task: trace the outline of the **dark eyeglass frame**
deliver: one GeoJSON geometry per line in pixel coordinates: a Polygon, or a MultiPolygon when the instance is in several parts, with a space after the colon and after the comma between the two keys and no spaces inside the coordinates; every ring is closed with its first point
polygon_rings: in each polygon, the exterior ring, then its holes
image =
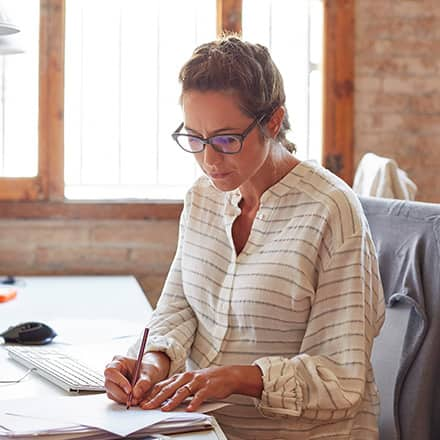
{"type": "Polygon", "coordinates": [[[183,150],[187,152],[196,154],[204,151],[208,143],[214,150],[220,153],[230,155],[239,153],[242,149],[244,140],[250,133],[256,125],[260,123],[267,116],[264,114],[254,119],[252,123],[241,133],[224,133],[217,135],[212,136],[205,138],[195,135],[183,133],[180,132],[184,125],[183,121],[171,135],[173,139],[183,150]],[[238,150],[229,152],[222,150],[212,143],[212,140],[219,137],[232,137],[237,138],[240,142],[240,146],[238,150]],[[201,141],[201,149],[196,151],[187,149],[182,146],[178,141],[178,137],[186,137],[196,139],[201,141]]]}

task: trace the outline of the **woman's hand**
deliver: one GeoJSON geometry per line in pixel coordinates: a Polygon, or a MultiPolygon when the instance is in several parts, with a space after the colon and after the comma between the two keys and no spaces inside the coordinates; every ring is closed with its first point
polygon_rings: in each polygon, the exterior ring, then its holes
{"type": "Polygon", "coordinates": [[[159,382],[154,385],[146,399],[140,402],[139,406],[144,409],[152,409],[160,407],[163,411],[170,411],[174,409],[188,397],[193,396],[192,400],[187,407],[188,412],[197,410],[202,403],[210,399],[222,399],[236,393],[249,395],[256,397],[260,397],[263,386],[260,368],[253,366],[223,366],[221,367],[214,367],[177,374],[159,382]]]}
{"type": "Polygon", "coordinates": [[[135,358],[120,356],[115,356],[112,361],[108,364],[104,372],[105,382],[105,389],[109,398],[121,404],[126,404],[130,393],[133,390],[131,405],[138,405],[141,400],[145,399],[153,385],[167,377],[169,369],[170,359],[163,353],[155,352],[145,354],[141,367],[139,378],[132,390],[131,381],[134,374],[136,362],[135,358]]]}

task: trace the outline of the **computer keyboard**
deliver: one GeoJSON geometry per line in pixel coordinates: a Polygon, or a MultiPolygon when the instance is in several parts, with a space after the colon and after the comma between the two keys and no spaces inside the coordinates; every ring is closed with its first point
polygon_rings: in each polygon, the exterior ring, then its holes
{"type": "Polygon", "coordinates": [[[70,392],[89,391],[94,391],[101,392],[105,391],[103,373],[95,371],[77,359],[57,349],[47,347],[31,346],[7,346],[6,348],[10,357],[21,364],[36,371],[37,373],[51,382],[70,392]]]}

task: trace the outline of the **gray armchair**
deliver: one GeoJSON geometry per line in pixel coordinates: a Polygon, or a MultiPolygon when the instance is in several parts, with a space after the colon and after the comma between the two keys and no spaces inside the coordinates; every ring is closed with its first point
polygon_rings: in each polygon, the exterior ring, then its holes
{"type": "Polygon", "coordinates": [[[379,265],[387,306],[385,324],[373,348],[372,362],[381,398],[380,440],[440,440],[440,381],[438,377],[440,370],[440,204],[433,204],[385,199],[360,197],[361,202],[369,224],[379,257],[379,265]]]}

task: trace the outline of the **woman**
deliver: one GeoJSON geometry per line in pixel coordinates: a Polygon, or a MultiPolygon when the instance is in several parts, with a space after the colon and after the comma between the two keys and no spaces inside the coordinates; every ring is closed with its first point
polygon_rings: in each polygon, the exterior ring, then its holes
{"type": "MultiPolygon", "coordinates": [[[[172,136],[180,147],[194,155],[204,174],[187,193],[181,218],[178,248],[157,307],[149,324],[150,336],[143,362],[141,377],[133,389],[133,403],[145,409],[160,408],[167,412],[189,397],[188,411],[196,410],[206,399],[223,399],[233,404],[215,412],[216,417],[229,439],[377,439],[378,398],[370,361],[372,343],[382,324],[385,311],[374,246],[358,200],[350,188],[334,175],[311,162],[300,162],[292,153],[294,146],[285,139],[289,127],[282,79],[266,48],[230,36],[198,47],[180,72],[184,121],[172,136]]],[[[115,358],[105,371],[108,397],[124,404],[131,389],[129,381],[133,373],[135,358],[129,356],[115,358]]]]}

